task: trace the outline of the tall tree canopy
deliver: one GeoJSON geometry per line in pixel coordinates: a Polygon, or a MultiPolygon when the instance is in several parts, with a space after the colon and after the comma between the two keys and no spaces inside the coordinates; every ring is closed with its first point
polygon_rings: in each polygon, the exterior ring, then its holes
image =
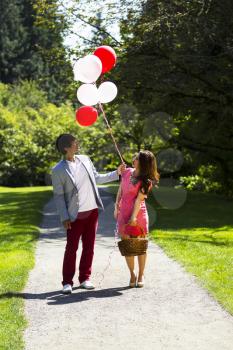
{"type": "Polygon", "coordinates": [[[233,98],[233,53],[232,49],[233,37],[233,3],[229,0],[224,0],[220,2],[216,0],[202,1],[198,0],[194,1],[169,0],[161,1],[147,0],[143,5],[139,15],[129,12],[128,19],[121,22],[121,30],[126,48],[126,52],[120,68],[119,82],[124,96],[136,106],[142,120],[149,119],[152,128],[157,129],[156,119],[150,117],[155,111],[163,111],[173,116],[174,122],[178,128],[178,133],[170,139],[171,146],[181,149],[186,155],[186,161],[190,164],[189,173],[206,170],[206,176],[211,176],[212,180],[221,183],[219,190],[232,194],[233,150],[233,120],[232,116],[233,98]]]}
{"type": "Polygon", "coordinates": [[[53,102],[59,103],[70,97],[70,93],[72,78],[72,70],[63,43],[63,34],[66,29],[66,22],[63,14],[59,11],[59,7],[56,0],[38,0],[34,1],[30,0],[9,0],[1,2],[0,17],[0,81],[4,83],[13,83],[23,79],[36,80],[40,87],[48,93],[49,100],[53,102]]]}

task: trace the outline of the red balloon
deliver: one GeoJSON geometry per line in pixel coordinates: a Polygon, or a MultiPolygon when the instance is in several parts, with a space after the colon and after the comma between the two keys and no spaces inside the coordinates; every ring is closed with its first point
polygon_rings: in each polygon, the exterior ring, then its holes
{"type": "Polygon", "coordinates": [[[80,125],[85,126],[89,126],[95,123],[96,119],[97,121],[98,114],[97,110],[93,107],[89,106],[83,106],[76,110],[76,120],[80,125]]]}
{"type": "Polygon", "coordinates": [[[116,54],[114,50],[114,49],[109,46],[100,46],[95,50],[94,55],[95,55],[101,60],[102,64],[102,73],[105,73],[109,71],[115,66],[117,58],[116,54]]]}

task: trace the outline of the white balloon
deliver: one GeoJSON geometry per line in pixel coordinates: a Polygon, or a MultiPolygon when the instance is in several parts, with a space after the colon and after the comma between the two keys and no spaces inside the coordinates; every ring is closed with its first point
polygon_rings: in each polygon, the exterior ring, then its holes
{"type": "Polygon", "coordinates": [[[117,87],[114,83],[110,82],[105,82],[101,84],[98,89],[99,97],[99,101],[102,103],[106,103],[110,102],[115,99],[115,98],[117,95],[117,87]]]}
{"type": "Polygon", "coordinates": [[[99,101],[99,97],[98,90],[96,86],[92,84],[82,84],[77,91],[77,97],[78,99],[83,105],[90,106],[97,104],[99,101]]]}
{"type": "Polygon", "coordinates": [[[84,83],[92,83],[96,81],[99,77],[101,75],[102,69],[102,63],[100,59],[97,56],[93,55],[88,55],[83,58],[79,59],[75,64],[73,69],[74,73],[74,78],[76,81],[80,81],[84,83]]]}

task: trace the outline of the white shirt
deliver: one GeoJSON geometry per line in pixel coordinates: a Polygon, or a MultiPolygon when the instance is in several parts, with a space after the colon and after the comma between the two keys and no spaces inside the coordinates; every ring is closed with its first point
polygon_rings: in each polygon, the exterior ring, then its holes
{"type": "Polygon", "coordinates": [[[66,160],[70,170],[74,178],[76,186],[78,190],[79,207],[78,212],[82,212],[94,209],[94,208],[98,208],[98,206],[96,202],[95,193],[88,173],[85,167],[82,163],[78,158],[75,158],[75,161],[70,161],[66,160]]]}

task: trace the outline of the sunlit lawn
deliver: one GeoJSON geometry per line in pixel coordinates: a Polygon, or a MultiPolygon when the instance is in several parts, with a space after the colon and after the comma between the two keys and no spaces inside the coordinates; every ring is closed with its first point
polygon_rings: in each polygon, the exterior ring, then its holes
{"type": "Polygon", "coordinates": [[[185,203],[180,209],[174,210],[170,210],[160,207],[151,197],[149,203],[154,206],[157,212],[157,221],[154,228],[151,233],[157,244],[162,247],[167,254],[178,261],[190,272],[198,278],[200,284],[206,288],[222,305],[228,311],[233,315],[233,201],[221,196],[199,193],[189,192],[185,203]]]}
{"type": "Polygon", "coordinates": [[[51,187],[12,188],[0,187],[0,349],[9,350],[13,350],[23,349],[23,331],[26,326],[26,322],[23,309],[24,304],[23,299],[16,294],[23,289],[27,280],[29,270],[34,266],[34,254],[35,242],[39,233],[38,227],[41,217],[41,211],[44,204],[51,195],[51,187]]]}

